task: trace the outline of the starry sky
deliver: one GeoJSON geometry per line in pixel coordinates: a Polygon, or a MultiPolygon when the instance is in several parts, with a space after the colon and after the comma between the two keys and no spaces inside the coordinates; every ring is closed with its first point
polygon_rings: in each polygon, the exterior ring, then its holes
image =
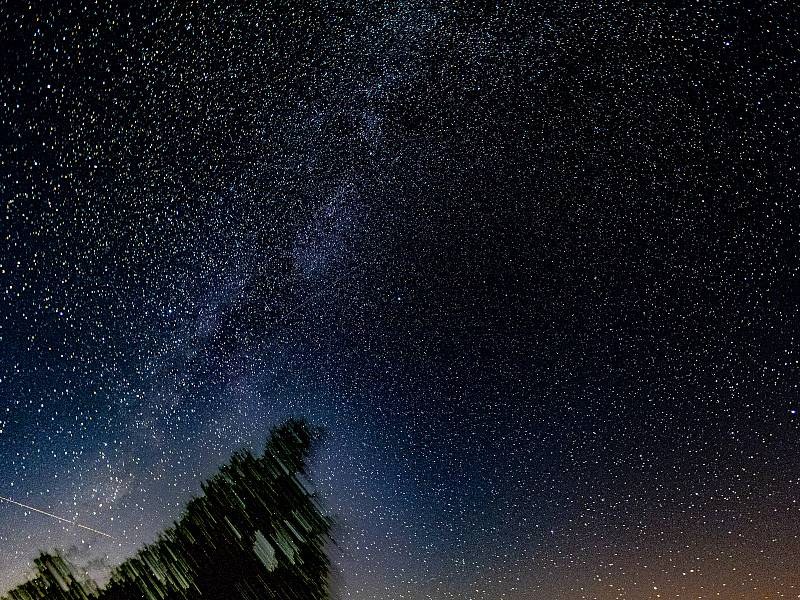
{"type": "Polygon", "coordinates": [[[790,2],[429,2],[414,0],[271,2],[8,1],[0,6],[0,494],[112,534],[111,540],[0,502],[0,592],[25,579],[36,550],[58,547],[99,574],[130,555],[176,517],[189,496],[239,447],[262,449],[269,428],[291,415],[304,415],[328,431],[314,459],[313,478],[338,524],[333,583],[337,597],[351,599],[493,599],[800,598],[800,396],[800,205],[798,201],[800,13],[790,2]]]}

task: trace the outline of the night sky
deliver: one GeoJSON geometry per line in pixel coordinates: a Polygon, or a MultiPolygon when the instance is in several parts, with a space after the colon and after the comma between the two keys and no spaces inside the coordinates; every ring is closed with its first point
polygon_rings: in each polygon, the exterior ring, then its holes
{"type": "Polygon", "coordinates": [[[364,600],[429,599],[800,598],[800,202],[798,194],[800,13],[790,2],[533,3],[498,0],[492,7],[415,1],[297,2],[13,2],[0,2],[0,495],[110,533],[112,540],[0,501],[0,592],[25,579],[37,550],[58,547],[99,574],[122,561],[174,519],[201,483],[239,447],[262,449],[270,427],[295,414],[328,430],[313,464],[313,479],[338,522],[334,585],[338,597],[364,600]]]}

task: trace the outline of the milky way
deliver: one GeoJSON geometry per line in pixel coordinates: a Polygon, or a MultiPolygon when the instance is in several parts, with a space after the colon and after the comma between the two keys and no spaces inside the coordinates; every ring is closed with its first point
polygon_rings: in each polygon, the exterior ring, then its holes
{"type": "Polygon", "coordinates": [[[0,111],[0,495],[111,534],[111,540],[7,503],[0,504],[0,588],[22,581],[38,548],[58,547],[99,575],[131,554],[173,520],[203,479],[240,447],[261,449],[270,426],[300,414],[328,431],[314,463],[314,479],[337,523],[335,592],[342,598],[800,598],[800,522],[798,244],[798,12],[790,5],[662,4],[499,2],[479,9],[429,2],[198,2],[133,5],[100,1],[2,5],[0,111]]]}

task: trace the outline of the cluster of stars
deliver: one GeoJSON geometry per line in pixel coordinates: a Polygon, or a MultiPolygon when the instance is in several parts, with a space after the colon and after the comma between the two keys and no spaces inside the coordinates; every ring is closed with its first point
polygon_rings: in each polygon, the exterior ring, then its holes
{"type": "Polygon", "coordinates": [[[98,578],[169,524],[203,479],[241,445],[260,449],[270,426],[296,413],[328,428],[326,443],[315,462],[314,480],[341,529],[335,585],[342,598],[798,598],[795,556],[798,550],[798,322],[800,206],[797,202],[797,15],[783,7],[548,5],[503,1],[481,8],[419,2],[302,3],[292,7],[253,2],[147,3],[133,10],[114,0],[97,0],[78,7],[32,3],[2,9],[3,69],[0,79],[0,495],[112,532],[112,541],[0,503],[0,588],[20,582],[38,548],[60,546],[98,578]]]}

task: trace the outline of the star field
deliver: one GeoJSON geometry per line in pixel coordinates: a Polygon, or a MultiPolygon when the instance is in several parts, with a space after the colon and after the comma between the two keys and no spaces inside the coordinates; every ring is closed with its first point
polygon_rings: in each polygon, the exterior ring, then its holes
{"type": "Polygon", "coordinates": [[[240,447],[262,448],[269,428],[291,415],[303,415],[328,431],[313,466],[314,481],[338,522],[334,585],[337,597],[357,599],[478,599],[800,598],[796,558],[800,545],[799,311],[798,77],[800,13],[788,3],[534,3],[503,1],[481,8],[430,2],[206,2],[131,4],[98,2],[3,3],[0,19],[0,415],[0,494],[113,534],[111,541],[0,502],[0,589],[23,581],[38,548],[62,547],[99,577],[169,525],[206,476],[240,447]]]}

